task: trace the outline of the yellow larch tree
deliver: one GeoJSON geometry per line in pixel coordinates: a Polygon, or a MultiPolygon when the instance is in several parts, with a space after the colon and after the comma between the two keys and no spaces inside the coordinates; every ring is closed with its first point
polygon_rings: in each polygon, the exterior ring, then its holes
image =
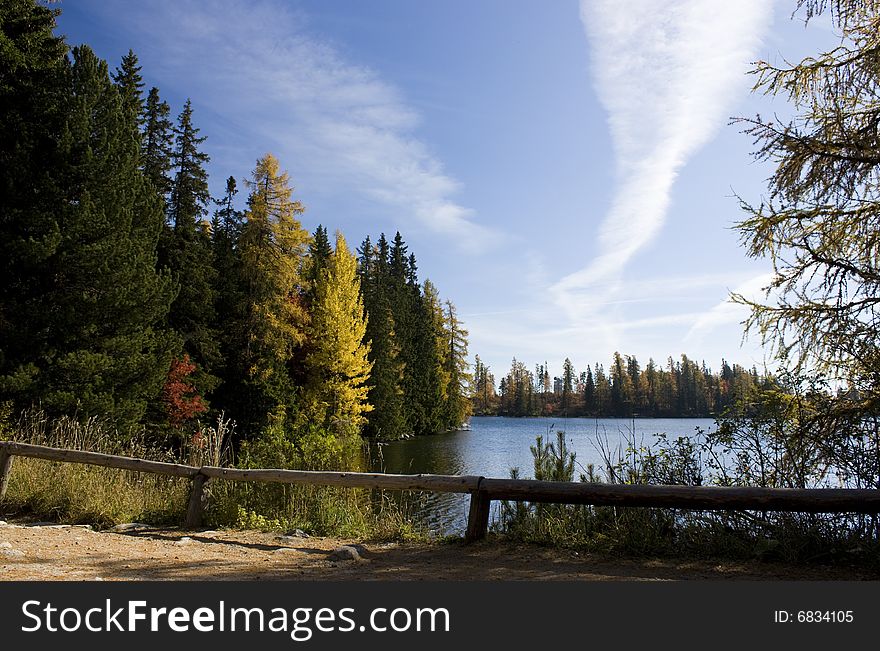
{"type": "Polygon", "coordinates": [[[305,341],[308,317],[303,298],[304,285],[302,268],[310,236],[297,218],[304,210],[301,202],[293,200],[288,174],[281,171],[278,160],[270,153],[259,159],[247,185],[251,189],[245,223],[239,243],[244,291],[246,295],[241,335],[244,345],[241,354],[242,372],[245,378],[245,398],[256,415],[269,413],[282,418],[292,407],[295,388],[291,367],[296,351],[305,341]]]}
{"type": "Polygon", "coordinates": [[[370,344],[364,340],[367,324],[361,293],[356,258],[349,250],[342,234],[337,231],[335,249],[317,281],[310,325],[306,368],[308,376],[303,402],[305,412],[311,423],[337,431],[343,429],[359,431],[365,422],[365,414],[373,408],[367,401],[368,385],[372,364],[368,358],[370,344]]]}

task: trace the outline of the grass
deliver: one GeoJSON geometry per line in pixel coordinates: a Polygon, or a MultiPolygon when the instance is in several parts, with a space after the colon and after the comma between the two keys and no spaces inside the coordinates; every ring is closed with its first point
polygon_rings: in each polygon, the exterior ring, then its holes
{"type": "MultiPolygon", "coordinates": [[[[126,522],[138,522],[166,526],[182,525],[189,495],[188,480],[73,463],[60,463],[14,456],[8,491],[2,506],[4,512],[65,523],[90,524],[102,528],[126,522]]],[[[427,533],[412,524],[411,499],[393,499],[387,494],[358,489],[217,481],[207,484],[206,524],[216,527],[287,531],[301,529],[310,534],[380,541],[427,540],[427,533]]],[[[143,432],[121,434],[97,418],[81,422],[69,417],[51,420],[39,411],[24,413],[17,423],[0,428],[0,439],[194,465],[223,465],[230,456],[225,444],[230,426],[221,417],[214,427],[205,427],[176,453],[148,445],[143,432]]]]}
{"type": "MultiPolygon", "coordinates": [[[[840,514],[779,513],[742,511],[724,512],[649,508],[503,502],[492,531],[509,540],[571,548],[589,552],[619,556],[773,561],[794,564],[829,564],[853,566],[880,571],[880,530],[877,516],[846,513],[840,514]]],[[[661,436],[653,447],[636,446],[632,441],[627,452],[604,450],[605,468],[599,473],[590,465],[580,477],[581,481],[632,484],[661,484],[704,485],[711,479],[710,470],[700,462],[700,450],[688,439],[669,442],[661,436]]],[[[564,433],[559,432],[555,442],[545,442],[540,436],[532,450],[537,478],[559,481],[574,481],[575,455],[568,451],[564,433]]]]}

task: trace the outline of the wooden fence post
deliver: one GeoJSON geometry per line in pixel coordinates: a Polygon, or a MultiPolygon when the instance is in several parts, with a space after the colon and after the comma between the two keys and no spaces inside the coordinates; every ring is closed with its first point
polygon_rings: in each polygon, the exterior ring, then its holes
{"type": "Polygon", "coordinates": [[[13,455],[11,455],[5,447],[0,447],[0,500],[4,500],[6,493],[13,459],[13,455]]]}
{"type": "Polygon", "coordinates": [[[487,491],[477,490],[471,493],[471,497],[465,541],[469,543],[484,539],[488,531],[491,500],[487,491]]]}
{"type": "Polygon", "coordinates": [[[189,529],[201,528],[204,510],[204,487],[209,478],[205,475],[198,473],[192,479],[191,489],[185,523],[185,527],[189,529]]]}

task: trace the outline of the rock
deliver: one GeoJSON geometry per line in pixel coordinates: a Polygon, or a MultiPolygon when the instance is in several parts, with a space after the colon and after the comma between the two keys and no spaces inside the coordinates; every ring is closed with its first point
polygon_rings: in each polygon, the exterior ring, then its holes
{"type": "Polygon", "coordinates": [[[299,541],[303,539],[309,538],[310,536],[299,529],[298,529],[293,532],[281,535],[276,536],[275,539],[284,542],[290,543],[299,541]]]}
{"type": "Polygon", "coordinates": [[[346,545],[335,548],[328,556],[328,560],[333,561],[349,561],[351,560],[356,561],[361,560],[361,556],[358,546],[363,552],[363,546],[346,545]]]}
{"type": "Polygon", "coordinates": [[[7,522],[4,520],[0,520],[0,527],[3,527],[7,526],[7,522]]]}
{"type": "Polygon", "coordinates": [[[293,548],[284,547],[273,550],[272,554],[293,553],[299,553],[299,550],[293,548]]]}
{"type": "Polygon", "coordinates": [[[186,536],[181,538],[174,543],[176,545],[181,545],[179,546],[191,544],[194,540],[190,537],[186,536]]]}
{"type": "Polygon", "coordinates": [[[123,533],[133,531],[137,531],[146,529],[150,526],[142,523],[131,522],[117,525],[109,529],[110,532],[115,533],[123,533]]]}
{"type": "Polygon", "coordinates": [[[3,541],[5,542],[0,543],[0,549],[11,549],[12,547],[11,543],[7,542],[3,541]]]}
{"type": "Polygon", "coordinates": [[[7,558],[19,558],[25,556],[25,552],[16,549],[6,548],[2,548],[0,551],[0,556],[3,556],[7,558]]]}

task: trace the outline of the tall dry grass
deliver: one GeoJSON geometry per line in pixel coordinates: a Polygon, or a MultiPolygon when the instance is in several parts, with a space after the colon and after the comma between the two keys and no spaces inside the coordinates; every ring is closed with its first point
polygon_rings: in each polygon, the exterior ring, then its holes
{"type": "MultiPolygon", "coordinates": [[[[184,479],[71,463],[60,463],[15,456],[3,511],[66,523],[87,523],[102,527],[133,521],[162,525],[181,525],[184,519],[190,484],[184,479]]],[[[413,525],[408,500],[391,499],[389,495],[358,489],[212,481],[206,488],[207,501],[206,520],[210,526],[289,531],[297,528],[315,534],[380,540],[425,538],[425,532],[413,525]]],[[[51,419],[38,409],[23,413],[15,422],[0,425],[0,439],[53,447],[89,451],[184,464],[222,466],[232,464],[233,457],[229,442],[235,425],[220,416],[213,426],[200,426],[177,451],[152,447],[144,431],[119,432],[103,419],[91,418],[82,421],[68,417],[51,419]]],[[[285,464],[266,454],[242,458],[244,466],[257,467],[267,464],[279,467],[297,467],[297,460],[290,455],[285,464]]]]}

